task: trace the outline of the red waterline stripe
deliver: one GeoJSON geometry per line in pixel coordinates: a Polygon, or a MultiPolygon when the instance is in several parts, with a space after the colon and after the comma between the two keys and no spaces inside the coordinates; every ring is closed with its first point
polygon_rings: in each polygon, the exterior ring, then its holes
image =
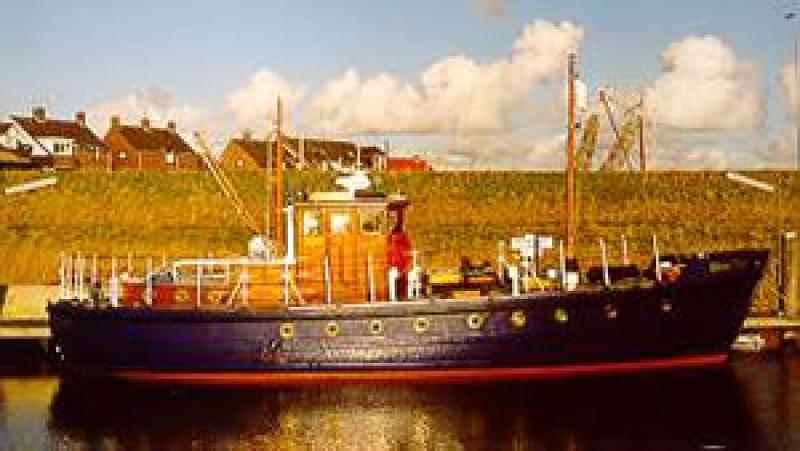
{"type": "Polygon", "coordinates": [[[151,383],[230,386],[267,385],[297,385],[327,383],[386,382],[442,383],[467,383],[497,381],[541,379],[663,370],[681,368],[693,368],[720,365],[726,361],[727,353],[690,356],[627,362],[535,367],[486,368],[422,369],[375,370],[351,370],[248,372],[180,372],[142,371],[125,371],[112,373],[117,377],[125,380],[151,383]]]}

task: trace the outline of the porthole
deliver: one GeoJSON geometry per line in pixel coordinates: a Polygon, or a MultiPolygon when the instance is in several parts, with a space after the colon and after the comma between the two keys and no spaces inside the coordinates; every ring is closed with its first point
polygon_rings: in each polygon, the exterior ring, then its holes
{"type": "Polygon", "coordinates": [[[384,326],[383,322],[379,319],[374,319],[370,321],[369,326],[369,330],[372,335],[382,335],[384,331],[384,326]]]}
{"type": "Polygon", "coordinates": [[[564,323],[568,322],[569,320],[569,315],[567,311],[563,308],[557,308],[554,312],[554,318],[557,322],[564,323]]]}
{"type": "Polygon", "coordinates": [[[325,328],[325,332],[326,336],[333,338],[333,337],[337,337],[340,333],[340,327],[338,323],[334,321],[331,321],[326,324],[325,328]]]}
{"type": "Polygon", "coordinates": [[[294,323],[287,323],[289,322],[281,324],[279,332],[281,337],[285,340],[289,340],[293,338],[295,333],[294,323]]]}
{"type": "Polygon", "coordinates": [[[417,317],[414,322],[414,329],[417,333],[421,334],[427,332],[430,327],[430,320],[425,317],[417,317]]]}
{"type": "Polygon", "coordinates": [[[618,308],[613,304],[609,303],[604,306],[604,310],[606,318],[611,319],[615,319],[618,317],[619,311],[618,313],[618,308]]]}
{"type": "Polygon", "coordinates": [[[662,312],[667,313],[668,313],[672,312],[673,308],[672,302],[671,301],[667,299],[663,299],[661,302],[661,308],[662,312]]]}
{"type": "Polygon", "coordinates": [[[522,328],[526,325],[527,319],[524,311],[520,310],[516,310],[511,313],[510,318],[510,322],[513,328],[522,328]]]}
{"type": "Polygon", "coordinates": [[[468,315],[466,321],[468,328],[472,330],[477,330],[481,329],[485,325],[486,319],[486,315],[482,313],[475,312],[468,315]]]}

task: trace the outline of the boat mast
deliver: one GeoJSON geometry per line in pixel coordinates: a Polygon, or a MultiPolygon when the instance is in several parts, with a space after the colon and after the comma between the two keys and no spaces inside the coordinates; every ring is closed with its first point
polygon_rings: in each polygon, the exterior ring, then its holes
{"type": "Polygon", "coordinates": [[[284,249],[284,232],[282,211],[283,207],[283,163],[282,120],[282,102],[280,97],[277,98],[277,109],[275,151],[275,169],[274,186],[272,192],[272,198],[271,213],[273,220],[270,221],[274,229],[274,233],[272,237],[279,247],[279,249],[284,249]]]}
{"type": "Polygon", "coordinates": [[[575,256],[577,211],[576,213],[576,183],[575,170],[576,148],[576,132],[575,128],[576,122],[576,89],[575,85],[576,75],[576,53],[569,53],[567,86],[568,90],[568,114],[566,170],[565,208],[566,212],[565,234],[566,238],[566,256],[571,259],[575,256]]]}

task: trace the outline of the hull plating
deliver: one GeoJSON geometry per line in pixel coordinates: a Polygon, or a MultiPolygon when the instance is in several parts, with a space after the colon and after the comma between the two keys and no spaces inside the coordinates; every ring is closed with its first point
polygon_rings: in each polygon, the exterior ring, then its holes
{"type": "Polygon", "coordinates": [[[49,307],[54,337],[67,367],[137,380],[172,382],[281,384],[323,381],[412,380],[470,381],[565,376],[717,364],[722,362],[748,310],[753,290],[761,275],[761,271],[722,275],[670,285],[588,292],[535,294],[513,298],[385,303],[290,309],[260,312],[248,311],[164,310],[115,308],[98,309],[62,302],[49,307]]]}

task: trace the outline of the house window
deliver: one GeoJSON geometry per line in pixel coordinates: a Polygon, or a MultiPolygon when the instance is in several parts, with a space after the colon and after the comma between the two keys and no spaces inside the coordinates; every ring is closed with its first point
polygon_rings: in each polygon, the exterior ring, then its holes
{"type": "Polygon", "coordinates": [[[235,162],[235,165],[237,168],[241,168],[245,165],[244,164],[243,160],[239,159],[238,158],[235,162]]]}
{"type": "Polygon", "coordinates": [[[127,153],[125,152],[120,152],[119,155],[119,159],[123,160],[127,159],[127,153]]]}
{"type": "Polygon", "coordinates": [[[165,155],[167,164],[174,164],[175,162],[175,155],[173,151],[169,150],[168,150],[165,155]]]}

